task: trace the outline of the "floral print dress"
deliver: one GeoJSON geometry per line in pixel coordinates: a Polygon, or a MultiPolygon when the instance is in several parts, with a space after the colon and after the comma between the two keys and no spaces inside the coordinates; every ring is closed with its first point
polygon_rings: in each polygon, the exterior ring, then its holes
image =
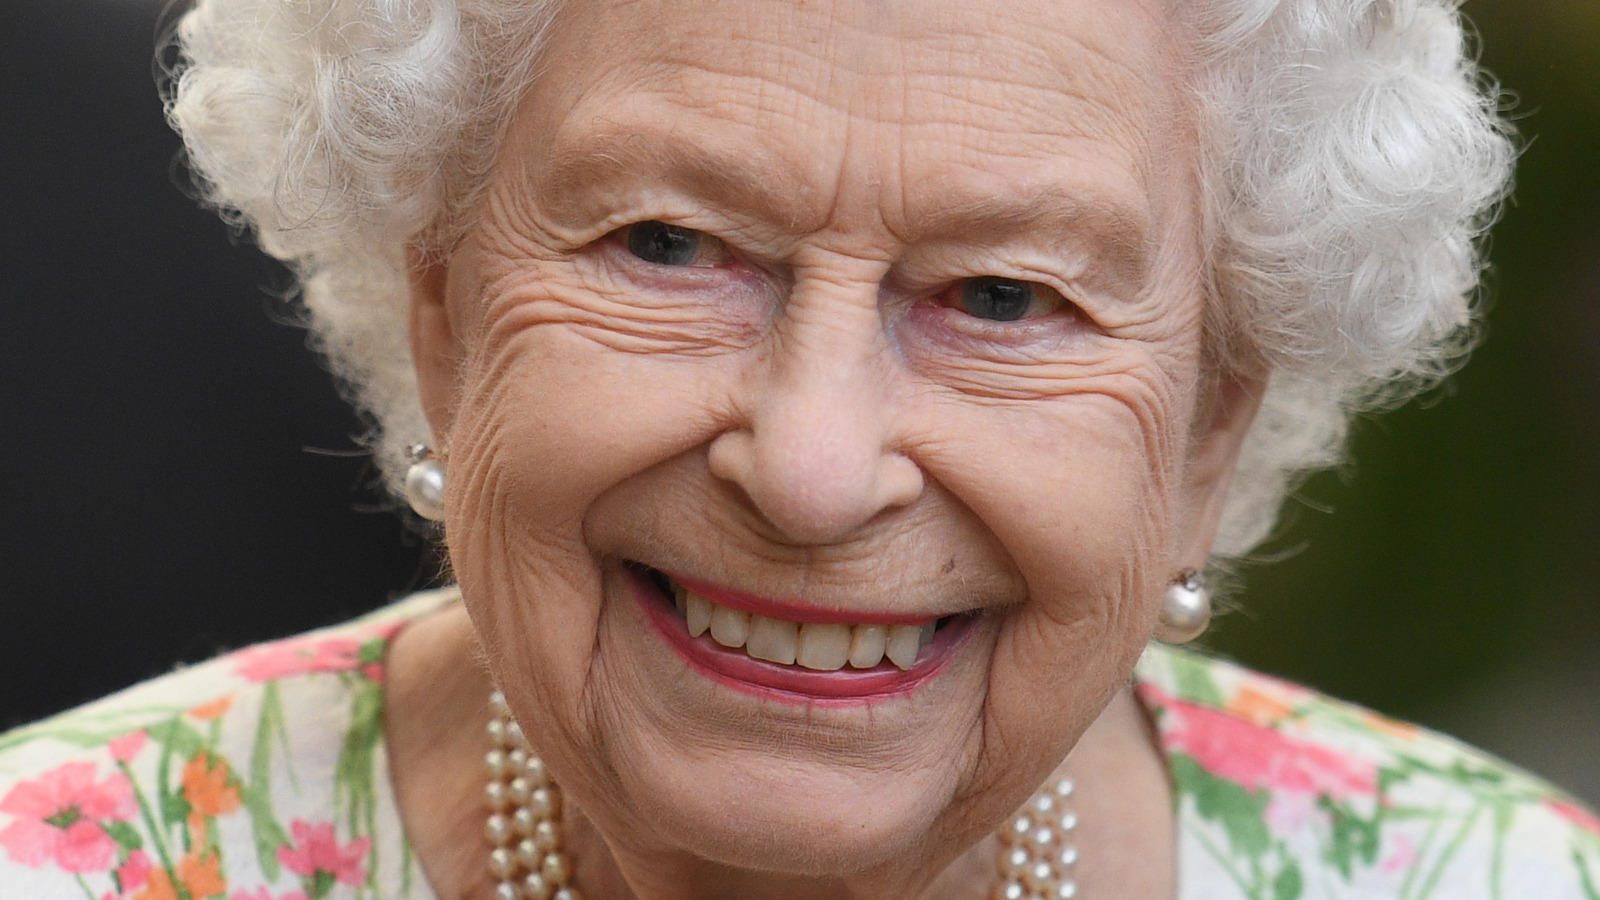
{"type": "MultiPolygon", "coordinates": [[[[383,665],[389,640],[409,623],[457,599],[446,590],[422,594],[344,626],[244,650],[143,684],[96,703],[0,736],[0,900],[436,900],[412,855],[398,818],[382,739],[383,665]]],[[[1191,652],[1152,645],[1136,670],[1135,691],[1151,715],[1169,762],[1179,827],[1178,900],[1600,900],[1600,819],[1547,785],[1452,740],[1191,652]]]]}

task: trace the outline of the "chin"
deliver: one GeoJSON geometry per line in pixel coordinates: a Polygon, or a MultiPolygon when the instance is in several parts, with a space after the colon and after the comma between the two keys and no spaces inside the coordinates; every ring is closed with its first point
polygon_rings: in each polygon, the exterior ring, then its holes
{"type": "Polygon", "coordinates": [[[700,665],[698,656],[662,633],[682,626],[669,599],[657,596],[635,568],[619,563],[608,570],[599,642],[588,698],[595,740],[583,762],[591,776],[571,780],[591,787],[586,797],[575,797],[608,836],[637,835],[638,845],[682,852],[726,867],[826,878],[890,870],[927,861],[951,815],[963,812],[954,800],[977,759],[991,643],[998,622],[988,617],[950,621],[948,638],[936,636],[923,649],[924,660],[902,671],[887,664],[802,678],[791,670],[716,662],[700,665]]]}
{"type": "Polygon", "coordinates": [[[768,755],[747,751],[712,754],[687,783],[683,771],[638,771],[625,787],[636,799],[638,814],[653,823],[660,839],[703,860],[740,869],[814,877],[842,877],[892,869],[922,858],[949,800],[949,788],[933,773],[863,773],[820,762],[781,762],[768,755]]]}

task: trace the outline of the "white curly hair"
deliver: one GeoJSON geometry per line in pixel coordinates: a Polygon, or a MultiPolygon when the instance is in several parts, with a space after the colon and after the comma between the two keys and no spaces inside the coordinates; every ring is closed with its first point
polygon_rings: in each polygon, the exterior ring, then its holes
{"type": "MultiPolygon", "coordinates": [[[[1455,0],[1171,0],[1196,50],[1192,87],[1202,126],[1201,185],[1210,292],[1207,347],[1216,368],[1266,364],[1272,377],[1239,462],[1216,547],[1218,556],[1241,557],[1270,534],[1282,499],[1297,475],[1338,463],[1351,415],[1401,402],[1448,373],[1472,343],[1481,267],[1480,239],[1509,187],[1515,152],[1496,88],[1477,68],[1455,0]]],[[[406,245],[446,247],[468,227],[514,104],[538,82],[531,66],[557,8],[555,0],[199,0],[177,25],[178,63],[166,87],[168,118],[182,136],[203,198],[254,234],[264,250],[297,273],[314,343],[374,425],[367,439],[391,489],[401,484],[408,444],[429,439],[408,348],[406,245]]]]}

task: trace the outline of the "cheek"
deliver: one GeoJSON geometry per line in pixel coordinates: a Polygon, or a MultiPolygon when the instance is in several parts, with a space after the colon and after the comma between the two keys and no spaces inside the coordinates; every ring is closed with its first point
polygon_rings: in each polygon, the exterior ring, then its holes
{"type": "MultiPolygon", "coordinates": [[[[1006,748],[1001,769],[1008,770],[1017,760],[1056,760],[1064,756],[1131,671],[1153,628],[1153,602],[1170,559],[1172,441],[1163,432],[1168,421],[1158,394],[1147,389],[1136,400],[1126,386],[1117,391],[1078,393],[1016,405],[967,405],[947,415],[947,422],[960,422],[924,457],[937,478],[984,522],[1019,571],[1028,593],[1021,603],[1003,613],[989,665],[985,728],[994,746],[1006,748]]],[[[1047,771],[1027,773],[1042,780],[1047,771]]]]}
{"type": "Polygon", "coordinates": [[[1044,671],[1062,669],[1064,660],[1081,658],[1088,648],[1110,640],[1135,647],[1146,639],[1154,607],[1149,603],[1170,565],[1176,480],[1186,419],[1164,379],[1126,375],[1077,385],[1070,393],[1018,403],[973,402],[967,397],[945,403],[943,435],[922,452],[931,473],[977,515],[1005,549],[1026,583],[1029,598],[1008,616],[1006,634],[1017,643],[1008,648],[1044,671]]]}
{"type": "Polygon", "coordinates": [[[546,710],[576,709],[600,614],[600,568],[583,532],[584,517],[597,496],[634,475],[708,440],[725,416],[722,403],[735,361],[730,357],[625,352],[597,338],[589,326],[572,321],[571,307],[544,301],[491,306],[461,371],[456,412],[449,437],[449,485],[446,528],[452,564],[496,675],[524,679],[530,667],[516,660],[532,655],[545,663],[540,678],[526,681],[524,692],[543,696],[546,710]]]}
{"type": "Polygon", "coordinates": [[[1018,400],[949,387],[936,393],[923,433],[930,439],[922,452],[926,466],[984,520],[1027,570],[1081,566],[1088,570],[1124,559],[1158,536],[1167,524],[1185,445],[1190,403],[1178,380],[1160,364],[1164,357],[1152,354],[1146,357],[1060,367],[1048,390],[1036,390],[1018,400]],[[1127,544],[1129,534],[1142,534],[1139,544],[1127,544]]]}
{"type": "Polygon", "coordinates": [[[637,472],[709,439],[728,417],[728,385],[738,377],[750,323],[730,320],[704,305],[677,302],[644,291],[621,291],[604,273],[564,267],[556,273],[528,272],[484,308],[479,339],[467,355],[452,450],[472,457],[473,473],[487,488],[489,479],[498,479],[498,488],[481,496],[506,504],[506,512],[546,523],[574,523],[596,495],[637,472]]]}
{"type": "Polygon", "coordinates": [[[935,476],[972,508],[1003,544],[1027,578],[1033,595],[1045,581],[1079,586],[1078,593],[1111,591],[1114,575],[1163,538],[1168,509],[1167,466],[1159,447],[1168,442],[1151,433],[1152,417],[1141,416],[1125,403],[1101,394],[1082,393],[1016,406],[986,407],[957,414],[964,420],[928,457],[935,476]]]}

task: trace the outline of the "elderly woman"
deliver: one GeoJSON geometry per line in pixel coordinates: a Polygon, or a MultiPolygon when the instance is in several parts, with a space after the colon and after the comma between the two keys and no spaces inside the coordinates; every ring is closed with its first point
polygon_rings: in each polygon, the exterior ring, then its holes
{"type": "Polygon", "coordinates": [[[1471,333],[1477,238],[1507,184],[1511,151],[1450,4],[1436,0],[921,0],[914,2],[408,0],[203,0],[182,20],[170,110],[211,199],[299,272],[316,340],[374,421],[377,456],[419,515],[437,520],[458,584],[341,628],[246,650],[0,738],[0,891],[7,899],[630,898],[1584,898],[1600,883],[1600,820],[1536,781],[1444,739],[1151,640],[1191,639],[1206,626],[1208,561],[1241,555],[1267,534],[1288,478],[1333,460],[1351,412],[1401,399],[1452,366],[1471,333]]]}

